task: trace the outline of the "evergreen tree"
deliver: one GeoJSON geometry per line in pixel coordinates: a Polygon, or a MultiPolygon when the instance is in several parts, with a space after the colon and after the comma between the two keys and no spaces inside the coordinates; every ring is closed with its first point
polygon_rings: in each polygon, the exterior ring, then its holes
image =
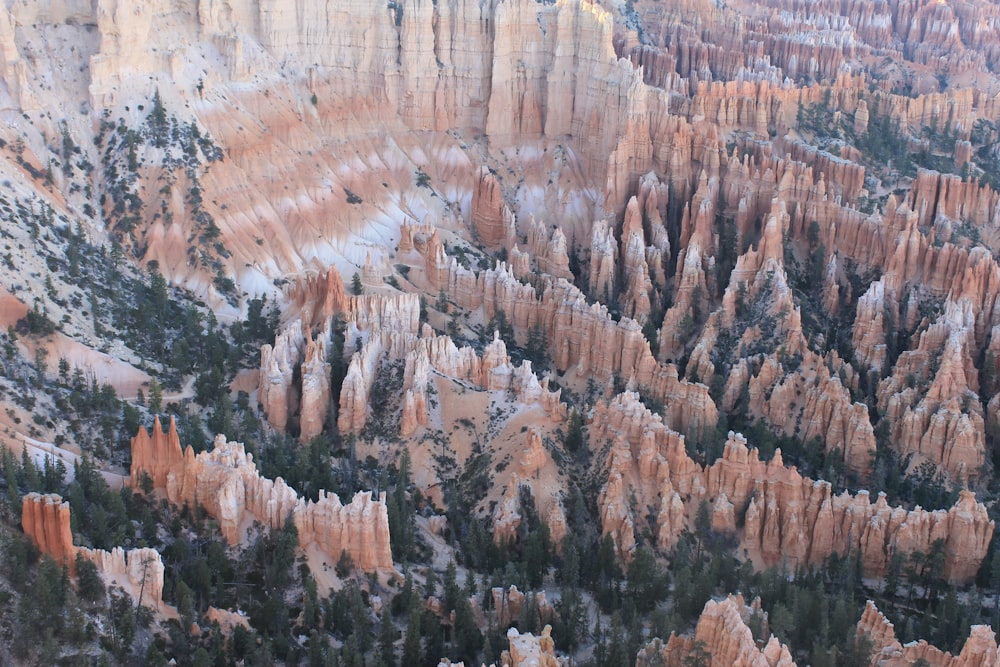
{"type": "MultiPolygon", "coordinates": [[[[468,599],[462,597],[455,611],[455,622],[453,630],[454,643],[459,660],[464,661],[466,665],[476,664],[478,654],[483,645],[483,637],[474,619],[468,599]]],[[[532,600],[535,596],[529,596],[532,600]]]]}
{"type": "Polygon", "coordinates": [[[384,610],[380,621],[379,646],[382,663],[385,667],[396,667],[394,644],[397,636],[397,632],[392,620],[392,615],[388,610],[384,610]]]}
{"type": "Polygon", "coordinates": [[[404,643],[401,661],[401,664],[407,667],[411,665],[417,665],[420,663],[421,649],[421,627],[420,610],[413,607],[410,611],[404,643]]]}
{"type": "Polygon", "coordinates": [[[81,598],[90,602],[96,602],[104,598],[105,592],[105,586],[95,564],[78,553],[76,556],[75,564],[78,586],[78,593],[81,598]]]}
{"type": "Polygon", "coordinates": [[[158,415],[162,410],[162,387],[158,381],[154,378],[150,382],[148,402],[148,410],[154,415],[158,415]]]}

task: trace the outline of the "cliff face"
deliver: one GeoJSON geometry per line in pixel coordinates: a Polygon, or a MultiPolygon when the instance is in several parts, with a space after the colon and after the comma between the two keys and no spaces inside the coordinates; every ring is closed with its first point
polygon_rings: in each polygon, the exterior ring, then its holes
{"type": "MultiPolygon", "coordinates": [[[[602,182],[607,158],[635,114],[633,100],[616,92],[639,84],[633,69],[613,52],[611,15],[597,4],[512,2],[429,4],[406,0],[387,10],[385,3],[365,2],[348,7],[305,1],[287,5],[269,0],[156,1],[131,11],[110,0],[82,9],[71,25],[94,25],[96,38],[89,38],[85,72],[76,88],[92,109],[125,113],[137,98],[149,99],[158,88],[169,105],[191,110],[215,139],[228,148],[227,160],[214,166],[202,185],[223,197],[205,198],[231,256],[222,258],[228,272],[264,291],[272,280],[319,266],[362,267],[366,252],[379,265],[400,238],[400,215],[451,215],[453,205],[490,246],[511,248],[514,214],[498,195],[501,186],[467,157],[447,132],[488,137],[497,146],[518,147],[537,140],[571,144],[569,161],[589,180],[602,182]],[[339,167],[356,148],[377,157],[365,166],[339,167]],[[447,197],[447,203],[422,191],[416,172],[423,172],[447,197]],[[328,168],[330,178],[314,175],[316,163],[307,152],[328,168]],[[286,184],[294,182],[297,195],[282,203],[286,184]],[[380,210],[391,213],[372,226],[372,217],[380,210]]],[[[185,265],[187,222],[163,221],[150,212],[137,234],[169,276],[207,292],[211,291],[197,267],[185,265]]],[[[18,104],[30,109],[31,86],[17,86],[32,74],[12,42],[5,79],[18,104]]],[[[574,196],[592,202],[594,195],[584,183],[574,183],[574,196]]],[[[28,26],[40,17],[20,8],[14,21],[28,26]]],[[[566,190],[555,184],[543,197],[556,202],[566,190]]],[[[629,156],[629,162],[648,163],[648,159],[629,156]]]]}
{"type": "Polygon", "coordinates": [[[331,402],[331,393],[330,380],[331,366],[327,360],[326,342],[322,337],[317,340],[307,340],[305,350],[305,359],[301,366],[302,390],[299,424],[301,442],[307,442],[321,433],[326,423],[328,410],[331,402]]]}
{"type": "Polygon", "coordinates": [[[240,443],[229,442],[222,436],[217,436],[212,450],[196,455],[189,446],[181,458],[166,471],[163,488],[169,501],[177,505],[198,505],[218,521],[221,532],[231,544],[240,543],[252,521],[259,521],[273,529],[281,529],[290,517],[296,525],[301,548],[315,545],[334,561],[346,550],[356,566],[366,571],[394,572],[384,494],[378,501],[369,494],[359,492],[349,504],[343,505],[336,495],[321,491],[317,502],[304,500],[280,478],[272,481],[259,475],[251,455],[247,454],[240,443]]]}
{"type": "Polygon", "coordinates": [[[295,321],[280,332],[273,345],[264,345],[261,349],[261,361],[258,394],[258,400],[269,422],[281,431],[287,426],[290,413],[294,414],[298,398],[297,393],[292,386],[294,371],[304,341],[301,329],[301,322],[295,321]]]}
{"type": "Polygon", "coordinates": [[[963,491],[957,503],[948,511],[907,510],[889,507],[882,495],[873,503],[867,491],[833,496],[829,483],[802,477],[794,467],[784,466],[779,449],[770,462],[759,461],[757,450],[749,448],[744,438],[730,433],[722,458],[706,468],[695,463],[685,451],[685,437],[667,428],[660,417],[649,412],[635,394],[625,393],[595,407],[590,435],[598,445],[611,444],[604,471],[608,478],[599,496],[604,534],[612,534],[620,551],[626,556],[635,544],[635,527],[641,517],[633,516],[628,498],[635,496],[638,507],[657,507],[657,540],[662,547],[672,547],[683,529],[689,526],[702,499],[710,504],[713,526],[722,532],[739,535],[741,548],[758,567],[782,566],[793,572],[797,566],[818,566],[832,554],[857,553],[867,576],[883,576],[893,553],[906,554],[928,550],[937,538],[945,541],[944,577],[953,582],[971,581],[986,555],[994,527],[984,508],[971,492],[963,491]],[[742,529],[737,528],[736,516],[744,517],[742,529]]]}
{"type": "Polygon", "coordinates": [[[24,531],[41,552],[50,556],[59,564],[74,568],[76,551],[73,545],[70,523],[70,507],[68,503],[63,502],[61,496],[54,494],[43,495],[35,493],[24,496],[22,502],[22,511],[21,524],[24,531]]]}
{"type": "Polygon", "coordinates": [[[126,550],[117,546],[112,552],[73,546],[70,522],[70,505],[58,495],[30,493],[22,498],[22,527],[25,533],[42,553],[51,557],[74,573],[78,554],[93,562],[105,583],[121,585],[141,604],[159,610],[163,606],[162,595],[165,569],[159,553],[153,549],[145,548],[126,550]]]}

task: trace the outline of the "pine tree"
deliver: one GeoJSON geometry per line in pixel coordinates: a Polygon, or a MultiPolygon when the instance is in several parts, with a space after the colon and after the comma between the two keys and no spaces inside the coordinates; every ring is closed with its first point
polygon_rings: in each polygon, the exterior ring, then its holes
{"type": "Polygon", "coordinates": [[[457,609],[460,596],[460,589],[457,583],[457,568],[454,559],[447,564],[443,581],[444,591],[444,610],[449,611],[457,609]]]}
{"type": "Polygon", "coordinates": [[[156,89],[152,102],[153,106],[147,120],[148,124],[153,140],[153,145],[158,148],[163,148],[167,145],[168,131],[168,126],[166,113],[164,105],[158,89],[156,89]]]}
{"type": "Polygon", "coordinates": [[[421,649],[420,611],[416,608],[411,608],[404,643],[401,664],[407,666],[420,664],[421,649]]]}
{"type": "Polygon", "coordinates": [[[391,614],[386,608],[383,612],[380,624],[379,646],[382,660],[382,664],[386,667],[396,667],[394,643],[396,639],[397,632],[392,620],[391,614]]]}
{"type": "Polygon", "coordinates": [[[162,388],[159,382],[155,378],[150,381],[148,407],[151,414],[157,415],[162,411],[162,388]]]}

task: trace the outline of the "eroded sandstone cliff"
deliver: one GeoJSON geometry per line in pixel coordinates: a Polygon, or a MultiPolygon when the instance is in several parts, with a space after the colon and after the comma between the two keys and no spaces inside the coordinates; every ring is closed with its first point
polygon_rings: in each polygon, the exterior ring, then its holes
{"type": "Polygon", "coordinates": [[[932,512],[890,507],[882,494],[874,503],[867,492],[833,494],[829,483],[802,477],[795,468],[783,465],[780,449],[769,462],[763,462],[742,436],[730,433],[722,457],[709,466],[701,466],[687,455],[684,436],[670,429],[659,415],[652,414],[634,393],[626,392],[596,406],[590,428],[596,443],[611,445],[605,464],[606,482],[600,494],[603,533],[612,535],[623,556],[634,547],[639,516],[633,515],[631,497],[638,501],[637,506],[656,508],[657,541],[663,548],[673,546],[684,528],[690,528],[700,503],[707,502],[715,530],[739,536],[742,550],[758,567],[780,566],[791,572],[800,566],[817,567],[833,554],[857,553],[866,576],[883,577],[893,554],[927,553],[938,538],[945,543],[944,577],[957,583],[972,580],[987,554],[994,527],[983,504],[976,502],[974,493],[964,491],[952,509],[932,512]]]}
{"type": "Polygon", "coordinates": [[[871,667],[898,667],[915,664],[921,661],[925,664],[935,667],[965,667],[971,665],[1000,665],[1000,649],[998,649],[994,630],[986,625],[975,625],[971,627],[969,636],[959,654],[953,655],[934,646],[923,640],[901,644],[896,637],[893,624],[882,614],[872,602],[868,601],[863,614],[857,625],[857,636],[868,640],[872,647],[870,663],[871,667]]]}
{"type": "MultiPolygon", "coordinates": [[[[393,565],[384,495],[379,499],[373,499],[371,493],[358,492],[349,504],[343,505],[336,494],[321,491],[316,502],[302,498],[280,478],[272,480],[260,476],[250,454],[245,453],[242,443],[228,442],[224,436],[218,436],[211,450],[196,455],[190,446],[184,450],[184,454],[160,475],[165,482],[156,489],[165,491],[167,499],[176,505],[199,506],[215,519],[227,541],[234,545],[244,539],[248,527],[256,520],[275,530],[283,528],[287,520],[292,520],[298,532],[298,545],[304,548],[314,544],[334,562],[345,551],[356,566],[366,571],[393,572],[393,565]]],[[[145,439],[138,435],[132,446],[141,446],[145,439]]],[[[135,466],[132,472],[150,474],[145,468],[135,466]]]]}
{"type": "Polygon", "coordinates": [[[73,546],[70,519],[70,505],[58,495],[30,493],[22,498],[22,527],[25,533],[42,553],[52,558],[75,573],[77,554],[94,563],[106,585],[121,585],[140,604],[159,610],[165,606],[162,597],[165,568],[159,553],[150,547],[126,550],[119,546],[109,551],[73,546]]]}
{"type": "Polygon", "coordinates": [[[737,595],[718,601],[709,599],[700,615],[693,637],[672,634],[665,644],[659,639],[655,639],[640,651],[636,659],[636,667],[650,667],[654,665],[673,667],[689,664],[693,660],[700,660],[709,667],[733,666],[738,667],[795,667],[789,648],[767,631],[767,614],[760,609],[760,601],[756,600],[753,605],[747,605],[742,597],[737,595]],[[757,639],[747,624],[752,615],[759,633],[757,639]]]}

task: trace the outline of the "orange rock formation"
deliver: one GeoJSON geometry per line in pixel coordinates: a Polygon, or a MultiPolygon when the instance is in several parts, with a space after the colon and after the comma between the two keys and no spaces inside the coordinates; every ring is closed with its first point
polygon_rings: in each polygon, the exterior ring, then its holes
{"type": "Polygon", "coordinates": [[[954,656],[933,646],[922,640],[902,645],[896,638],[893,625],[876,607],[872,602],[868,601],[864,612],[857,626],[858,638],[865,637],[872,643],[872,653],[870,665],[874,667],[901,667],[914,664],[921,660],[933,667],[947,667],[994,666],[1000,664],[1000,654],[993,629],[985,625],[974,625],[960,653],[954,656]]]}
{"type": "Polygon", "coordinates": [[[108,551],[73,546],[70,524],[70,505],[57,494],[47,494],[29,493],[22,498],[22,528],[39,550],[74,572],[78,554],[94,563],[106,584],[121,584],[138,602],[158,610],[163,605],[162,594],[165,570],[159,553],[149,547],[125,551],[121,546],[108,551]]]}
{"type": "MultiPolygon", "coordinates": [[[[190,446],[185,449],[182,457],[166,471],[164,484],[158,488],[165,490],[167,498],[174,504],[192,506],[196,503],[218,521],[220,529],[229,543],[238,543],[251,523],[256,520],[274,529],[281,529],[290,517],[296,524],[300,547],[315,545],[335,561],[345,550],[358,568],[368,571],[394,572],[384,495],[377,501],[368,493],[359,492],[349,504],[343,505],[336,495],[321,491],[318,501],[314,502],[301,498],[280,478],[272,481],[259,475],[251,455],[246,453],[241,443],[229,442],[221,435],[216,438],[212,450],[195,455],[190,446]]],[[[146,469],[133,467],[133,474],[142,474],[146,469]]],[[[134,442],[143,443],[143,438],[137,437],[134,442]]]]}
{"type": "Polygon", "coordinates": [[[738,594],[719,601],[709,600],[701,613],[693,637],[685,637],[672,634],[665,645],[660,639],[655,639],[638,654],[635,667],[648,667],[661,664],[665,667],[680,667],[687,664],[695,649],[696,643],[701,646],[710,667],[795,667],[790,651],[772,634],[762,649],[756,642],[747,622],[751,614],[756,617],[763,636],[768,636],[767,625],[767,614],[761,610],[759,600],[749,607],[738,594]]]}
{"type": "Polygon", "coordinates": [[[963,491],[957,503],[948,511],[907,510],[889,507],[882,495],[873,504],[867,491],[833,496],[829,483],[803,478],[794,467],[784,467],[779,450],[770,462],[762,462],[742,437],[731,433],[722,458],[705,469],[687,456],[684,437],[668,428],[659,416],[649,412],[635,394],[627,392],[596,406],[591,424],[591,440],[598,449],[608,442],[611,447],[605,465],[607,480],[600,496],[603,532],[611,534],[624,557],[635,544],[635,526],[640,518],[632,515],[630,496],[636,497],[638,507],[659,507],[657,518],[658,543],[665,548],[673,545],[703,499],[711,506],[713,524],[729,532],[737,532],[734,516],[745,516],[740,545],[757,566],[785,566],[790,572],[799,566],[818,566],[832,554],[858,553],[866,576],[883,576],[893,553],[927,552],[937,538],[945,541],[944,577],[956,583],[972,580],[986,554],[995,526],[972,492],[963,491]]]}
{"type": "Polygon", "coordinates": [[[183,459],[183,455],[175,420],[171,415],[168,432],[164,435],[159,417],[154,418],[152,436],[142,427],[131,440],[131,457],[130,480],[137,488],[141,483],[143,473],[149,476],[155,488],[165,488],[168,472],[183,459]]]}
{"type": "MultiPolygon", "coordinates": [[[[500,664],[493,664],[489,667],[566,667],[570,664],[567,659],[556,657],[554,641],[551,637],[551,626],[546,625],[538,636],[528,633],[521,633],[515,628],[510,628],[507,632],[509,649],[502,652],[500,664]]],[[[463,662],[453,662],[447,659],[442,659],[437,667],[465,667],[463,662]]]]}
{"type": "Polygon", "coordinates": [[[74,569],[76,550],[73,545],[70,523],[70,505],[57,494],[43,494],[29,493],[22,500],[22,528],[41,552],[50,556],[60,564],[74,569]]]}

